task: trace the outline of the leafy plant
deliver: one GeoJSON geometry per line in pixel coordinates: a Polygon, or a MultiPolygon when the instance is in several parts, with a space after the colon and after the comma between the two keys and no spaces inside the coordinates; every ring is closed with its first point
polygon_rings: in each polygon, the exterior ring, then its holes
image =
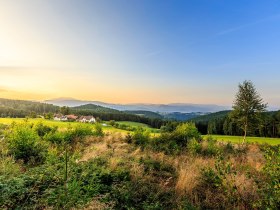
{"type": "Polygon", "coordinates": [[[264,151],[264,155],[266,160],[266,164],[262,170],[266,178],[264,182],[259,182],[259,180],[257,180],[258,185],[259,183],[259,188],[260,192],[264,198],[264,199],[260,200],[259,204],[261,208],[278,209],[280,208],[280,145],[273,147],[267,147],[264,151]]]}
{"type": "Polygon", "coordinates": [[[17,160],[21,159],[22,160],[26,163],[31,161],[35,164],[37,164],[42,163],[45,159],[46,147],[42,141],[40,141],[40,139],[37,133],[31,128],[29,124],[25,123],[23,124],[16,124],[13,128],[13,129],[8,132],[7,133],[8,143],[8,147],[10,152],[17,160]]]}

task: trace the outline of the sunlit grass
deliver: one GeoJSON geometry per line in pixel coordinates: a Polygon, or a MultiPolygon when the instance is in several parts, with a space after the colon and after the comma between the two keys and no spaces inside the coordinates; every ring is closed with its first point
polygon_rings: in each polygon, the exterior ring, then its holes
{"type": "MultiPolygon", "coordinates": [[[[0,118],[0,123],[9,125],[10,124],[13,122],[18,123],[24,122],[26,121],[30,123],[34,123],[35,124],[41,122],[47,125],[52,126],[56,126],[59,128],[66,128],[70,126],[75,126],[81,124],[80,122],[66,122],[51,120],[42,119],[38,118],[32,119],[34,118],[0,118]]],[[[152,133],[156,133],[158,130],[159,129],[150,128],[148,125],[141,123],[126,121],[117,121],[117,123],[122,124],[133,127],[139,127],[147,129],[152,133]]],[[[112,133],[118,132],[123,133],[127,133],[130,132],[125,130],[119,129],[109,125],[108,122],[105,122],[106,125],[103,126],[103,130],[106,132],[114,132],[112,133]]],[[[89,124],[92,126],[94,126],[94,124],[89,124]]]]}
{"type": "MultiPolygon", "coordinates": [[[[266,143],[272,145],[276,145],[280,144],[280,138],[275,138],[257,137],[247,137],[246,140],[246,142],[251,143],[266,143]]],[[[219,141],[223,141],[235,143],[242,143],[243,139],[243,137],[241,136],[236,136],[218,135],[211,135],[213,138],[219,141]]],[[[205,135],[204,137],[206,137],[205,135]]]]}

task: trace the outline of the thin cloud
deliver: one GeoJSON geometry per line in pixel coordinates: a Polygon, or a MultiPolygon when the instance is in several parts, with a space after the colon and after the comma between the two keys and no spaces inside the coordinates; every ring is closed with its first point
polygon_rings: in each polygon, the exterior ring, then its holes
{"type": "Polygon", "coordinates": [[[194,46],[201,43],[209,41],[216,38],[220,36],[223,36],[234,32],[239,31],[246,28],[262,23],[276,20],[280,19],[280,14],[276,14],[276,15],[269,16],[265,18],[257,20],[257,21],[245,24],[230,28],[223,30],[209,37],[202,38],[202,39],[195,41],[191,43],[189,43],[189,46],[194,46]]]}
{"type": "Polygon", "coordinates": [[[0,87],[0,93],[3,93],[9,91],[7,89],[0,87]]]}
{"type": "Polygon", "coordinates": [[[145,54],[146,57],[150,57],[158,55],[162,53],[162,51],[160,50],[156,51],[148,52],[149,53],[145,54]]]}
{"type": "Polygon", "coordinates": [[[215,35],[217,36],[221,36],[224,35],[237,31],[256,25],[260,23],[276,20],[280,18],[280,14],[275,14],[277,15],[273,15],[262,19],[260,19],[254,22],[250,23],[249,23],[235,27],[230,28],[219,32],[215,35]]]}
{"type": "Polygon", "coordinates": [[[34,72],[34,69],[33,71],[32,67],[15,66],[0,66],[0,74],[5,75],[14,75],[25,74],[29,73],[30,74],[34,72]]]}

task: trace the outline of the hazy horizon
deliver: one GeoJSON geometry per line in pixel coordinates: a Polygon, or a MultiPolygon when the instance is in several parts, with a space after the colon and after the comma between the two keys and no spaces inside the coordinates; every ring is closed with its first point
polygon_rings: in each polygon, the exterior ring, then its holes
{"type": "Polygon", "coordinates": [[[80,100],[90,100],[121,104],[136,103],[166,104],[173,103],[212,104],[226,106],[231,106],[238,88],[238,84],[246,80],[251,80],[262,97],[271,107],[280,107],[280,81],[279,41],[280,33],[280,1],[248,0],[245,5],[242,1],[210,1],[202,0],[180,1],[151,1],[99,0],[93,1],[51,0],[47,1],[39,0],[0,0],[0,73],[1,77],[0,88],[0,97],[4,98],[41,101],[61,97],[70,97],[80,100]]]}

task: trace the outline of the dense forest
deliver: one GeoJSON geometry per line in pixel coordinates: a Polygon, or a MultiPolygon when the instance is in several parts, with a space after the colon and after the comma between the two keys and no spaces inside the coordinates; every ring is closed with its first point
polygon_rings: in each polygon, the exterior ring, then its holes
{"type": "MultiPolygon", "coordinates": [[[[223,111],[214,113],[189,120],[195,122],[198,129],[202,134],[208,134],[231,135],[243,135],[243,131],[238,127],[236,122],[231,118],[231,111],[223,111]]],[[[263,113],[261,119],[260,123],[256,126],[254,130],[249,131],[249,136],[276,137],[280,137],[280,110],[278,111],[272,111],[263,113]]]]}
{"type": "Polygon", "coordinates": [[[50,113],[55,113],[59,111],[59,107],[49,104],[37,102],[28,101],[20,100],[0,99],[0,116],[3,117],[7,117],[22,118],[27,116],[36,115],[43,115],[41,114],[52,112],[50,113]]]}
{"type": "Polygon", "coordinates": [[[124,111],[129,114],[133,114],[141,116],[150,118],[154,118],[163,119],[164,117],[160,114],[155,112],[149,111],[140,110],[137,110],[133,111],[124,111]]]}

